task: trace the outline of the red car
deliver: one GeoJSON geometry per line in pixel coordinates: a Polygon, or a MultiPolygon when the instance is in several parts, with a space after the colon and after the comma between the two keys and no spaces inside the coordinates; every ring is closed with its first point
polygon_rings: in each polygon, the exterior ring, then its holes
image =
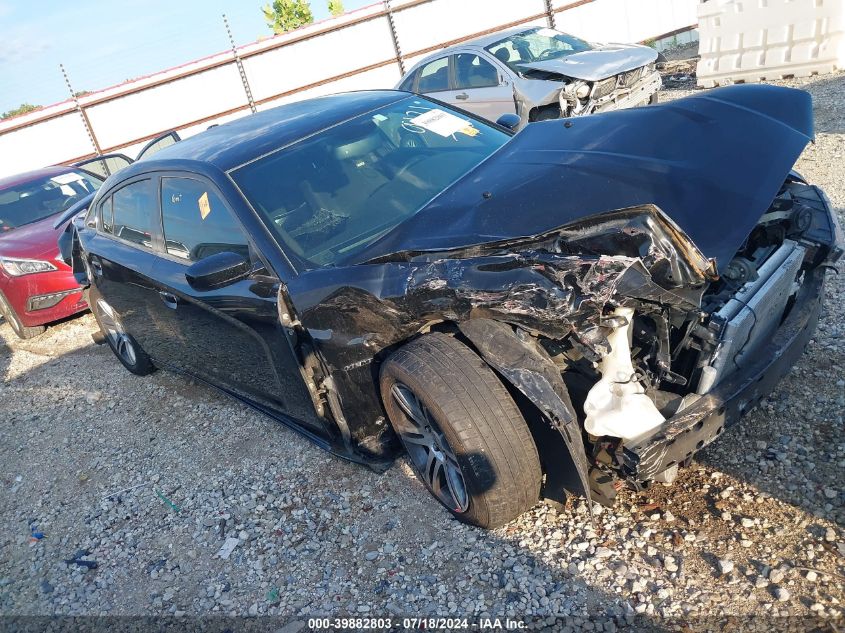
{"type": "Polygon", "coordinates": [[[0,179],[0,313],[10,324],[15,333],[21,338],[28,339],[45,331],[45,325],[86,309],[87,305],[69,267],[60,259],[57,240],[64,227],[53,228],[56,216],[84,200],[99,188],[103,180],[86,171],[70,167],[54,166],[0,179]]]}

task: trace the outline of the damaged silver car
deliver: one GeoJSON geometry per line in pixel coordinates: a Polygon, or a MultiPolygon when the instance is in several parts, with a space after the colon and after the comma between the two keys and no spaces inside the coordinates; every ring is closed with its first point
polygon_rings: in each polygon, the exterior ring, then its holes
{"type": "Polygon", "coordinates": [[[646,46],[630,44],[594,44],[549,28],[518,27],[441,50],[417,63],[400,81],[398,89],[434,97],[443,102],[467,110],[492,121],[498,121],[505,115],[511,115],[509,126],[516,130],[531,122],[591,114],[657,102],[657,94],[663,83],[656,67],[658,52],[646,46]]]}
{"type": "Polygon", "coordinates": [[[825,272],[842,254],[841,232],[823,192],[790,170],[813,134],[810,96],[802,91],[766,86],[734,86],[659,105],[529,126],[518,134],[424,97],[393,91],[351,93],[292,103],[214,128],[158,152],[110,177],[61,240],[63,256],[71,263],[107,343],[125,368],[142,376],[161,366],[195,376],[284,423],[337,455],[384,471],[404,449],[421,482],[457,519],[485,527],[501,526],[543,499],[580,495],[610,505],[620,485],[640,489],[672,478],[700,449],[719,437],[770,392],[801,354],[819,319],[825,272]]]}

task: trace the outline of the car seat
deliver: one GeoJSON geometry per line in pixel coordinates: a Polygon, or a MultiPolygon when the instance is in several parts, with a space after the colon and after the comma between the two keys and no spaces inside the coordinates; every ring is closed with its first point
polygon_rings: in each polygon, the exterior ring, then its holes
{"type": "Polygon", "coordinates": [[[511,53],[506,47],[502,47],[498,49],[494,52],[495,57],[504,63],[509,63],[511,58],[511,53]]]}

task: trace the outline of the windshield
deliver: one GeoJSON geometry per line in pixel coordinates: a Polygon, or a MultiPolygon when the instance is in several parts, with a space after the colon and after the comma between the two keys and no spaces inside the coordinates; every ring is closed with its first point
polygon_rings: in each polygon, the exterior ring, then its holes
{"type": "Polygon", "coordinates": [[[411,97],[344,122],[302,141],[234,170],[231,175],[245,196],[290,253],[307,268],[339,264],[365,248],[419,210],[430,200],[493,153],[510,138],[507,133],[470,117],[419,97],[411,97]]]}
{"type": "Polygon", "coordinates": [[[38,221],[66,210],[99,188],[103,181],[91,174],[78,171],[69,171],[61,174],[39,178],[0,189],[0,234],[10,231],[20,226],[38,221]]]}
{"type": "Polygon", "coordinates": [[[486,47],[487,51],[494,55],[516,72],[522,72],[521,64],[544,61],[561,58],[575,53],[592,50],[592,45],[576,37],[547,28],[536,28],[517,33],[486,47]]]}

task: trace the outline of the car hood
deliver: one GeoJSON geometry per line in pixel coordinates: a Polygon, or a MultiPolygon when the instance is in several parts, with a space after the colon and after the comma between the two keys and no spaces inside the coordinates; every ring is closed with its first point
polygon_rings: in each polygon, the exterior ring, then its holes
{"type": "Polygon", "coordinates": [[[54,259],[58,254],[57,239],[64,229],[64,225],[58,229],[53,227],[55,216],[50,216],[39,221],[24,225],[4,233],[0,233],[0,255],[11,257],[30,258],[45,258],[54,259]]]}
{"type": "Polygon", "coordinates": [[[724,87],[656,106],[618,111],[572,119],[529,124],[502,148],[348,263],[357,263],[427,251],[451,250],[481,244],[541,235],[603,213],[644,205],[655,205],[681,229],[705,257],[715,260],[717,271],[723,271],[774,199],[793,165],[813,135],[811,95],[801,90],[759,85],[724,87]]]}
{"type": "Polygon", "coordinates": [[[596,81],[652,63],[657,59],[657,52],[649,47],[638,45],[614,44],[604,44],[592,50],[576,53],[557,59],[522,64],[518,65],[523,68],[555,73],[587,81],[596,81]]]}

